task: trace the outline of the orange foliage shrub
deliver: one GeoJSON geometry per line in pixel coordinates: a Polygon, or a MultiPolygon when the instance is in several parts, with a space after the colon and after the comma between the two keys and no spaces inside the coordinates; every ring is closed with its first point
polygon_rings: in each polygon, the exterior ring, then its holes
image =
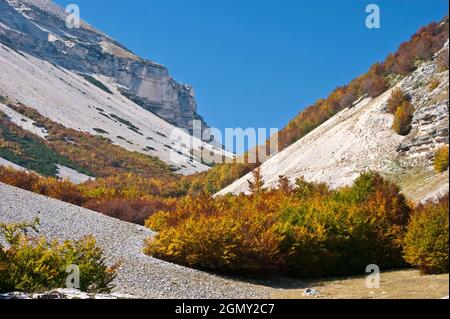
{"type": "Polygon", "coordinates": [[[34,187],[38,182],[40,178],[37,174],[24,171],[20,171],[9,168],[0,165],[0,182],[26,190],[33,191],[34,187]]]}
{"type": "Polygon", "coordinates": [[[389,113],[394,114],[399,106],[404,102],[409,100],[408,99],[407,97],[404,93],[400,88],[395,88],[392,92],[391,96],[387,102],[387,108],[389,113]]]}
{"type": "Polygon", "coordinates": [[[414,110],[413,106],[408,102],[410,101],[405,101],[398,107],[395,113],[395,116],[393,124],[393,128],[397,134],[402,135],[408,135],[411,130],[411,124],[413,117],[414,110]]]}
{"type": "Polygon", "coordinates": [[[433,166],[434,170],[438,173],[441,173],[447,170],[449,166],[449,147],[448,145],[446,146],[440,147],[437,151],[435,156],[433,160],[433,166]]]}
{"type": "Polygon", "coordinates": [[[146,219],[155,213],[161,210],[169,211],[175,208],[175,199],[163,199],[155,198],[151,200],[149,199],[134,199],[114,198],[112,199],[90,200],[85,203],[84,207],[101,213],[105,215],[125,221],[137,224],[144,225],[146,219]]]}
{"type": "Polygon", "coordinates": [[[0,166],[0,182],[17,187],[43,195],[77,205],[82,205],[86,199],[79,190],[76,185],[64,180],[58,180],[54,178],[45,178],[31,172],[21,171],[17,171],[11,168],[0,166]]]}
{"type": "MultiPolygon", "coordinates": [[[[162,259],[193,267],[229,273],[263,274],[269,271],[297,276],[326,276],[363,273],[367,264],[375,263],[383,267],[398,267],[404,265],[400,245],[409,214],[409,207],[403,195],[399,194],[398,188],[374,173],[365,173],[355,182],[354,186],[331,192],[325,185],[308,183],[303,180],[298,180],[296,189],[272,190],[248,196],[243,195],[208,198],[204,194],[197,198],[185,198],[177,204],[175,210],[170,212],[162,211],[155,214],[147,220],[146,225],[160,233],[146,243],[146,253],[162,259]]],[[[280,178],[280,184],[286,184],[286,179],[280,178]]]]}

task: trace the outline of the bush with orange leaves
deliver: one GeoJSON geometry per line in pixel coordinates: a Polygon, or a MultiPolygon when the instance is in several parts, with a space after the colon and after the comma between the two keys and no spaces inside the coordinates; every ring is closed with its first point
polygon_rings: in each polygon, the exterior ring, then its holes
{"type": "Polygon", "coordinates": [[[13,169],[0,166],[0,182],[7,184],[53,198],[77,205],[82,206],[86,199],[76,185],[75,185],[68,181],[49,177],[48,178],[42,177],[32,172],[22,171],[18,171],[13,169]]]}
{"type": "MultiPolygon", "coordinates": [[[[253,274],[275,273],[306,277],[329,276],[364,273],[366,265],[374,263],[383,268],[399,267],[405,265],[401,252],[401,241],[408,219],[410,209],[406,200],[399,192],[398,188],[375,173],[364,173],[352,186],[335,191],[328,190],[323,184],[312,184],[300,179],[296,189],[266,191],[252,195],[227,196],[214,198],[198,197],[181,201],[173,212],[159,212],[149,218],[146,225],[160,233],[155,237],[147,240],[145,252],[155,257],[196,268],[212,270],[226,273],[253,274]]],[[[285,185],[286,179],[279,179],[285,185]]]]}
{"type": "Polygon", "coordinates": [[[140,198],[129,199],[125,198],[97,199],[90,199],[83,205],[84,207],[121,220],[137,224],[143,225],[148,218],[155,213],[162,210],[170,211],[174,208],[176,201],[175,199],[168,199],[155,197],[153,198],[148,198],[144,199],[140,198]]]}
{"type": "Polygon", "coordinates": [[[210,269],[227,273],[261,273],[268,270],[275,271],[281,266],[282,258],[278,247],[283,235],[275,233],[277,211],[281,203],[275,193],[265,193],[257,196],[228,196],[211,199],[205,198],[206,195],[202,194],[195,198],[184,198],[177,206],[175,212],[160,212],[154,215],[147,221],[146,225],[155,230],[160,230],[156,240],[149,239],[146,244],[145,252],[154,256],[173,262],[201,269],[210,269]]]}

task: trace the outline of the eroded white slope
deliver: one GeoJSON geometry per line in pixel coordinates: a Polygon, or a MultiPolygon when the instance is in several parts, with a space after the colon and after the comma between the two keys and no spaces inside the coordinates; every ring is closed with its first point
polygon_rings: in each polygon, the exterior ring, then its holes
{"type": "MultiPolygon", "coordinates": [[[[293,181],[302,176],[307,180],[325,182],[332,187],[338,187],[352,182],[362,170],[387,165],[389,157],[395,152],[396,147],[402,138],[394,133],[389,129],[392,124],[392,117],[381,112],[382,105],[390,97],[390,90],[376,99],[366,98],[351,109],[345,109],[306,136],[279,153],[275,155],[261,166],[263,176],[267,187],[276,187],[279,175],[286,175],[293,181]],[[384,140],[383,145],[378,144],[378,140],[384,140]]],[[[247,180],[251,179],[251,173],[245,176],[220,192],[219,194],[247,192],[247,180]]]]}
{"type": "MultiPolygon", "coordinates": [[[[94,76],[111,90],[113,94],[108,93],[91,84],[81,76],[65,69],[53,65],[48,62],[23,53],[16,52],[0,43],[0,95],[9,97],[37,110],[43,115],[69,128],[94,134],[98,134],[99,129],[108,132],[100,134],[126,149],[158,157],[165,162],[174,166],[183,174],[191,174],[205,170],[209,168],[197,161],[192,161],[189,157],[190,150],[186,147],[180,147],[176,142],[171,140],[171,135],[176,128],[159,117],[137,105],[119,93],[113,81],[104,77],[94,76]],[[125,124],[121,123],[114,116],[127,121],[139,129],[139,133],[132,130],[125,124]]],[[[45,132],[33,126],[31,121],[24,122],[23,117],[16,114],[2,105],[1,110],[9,115],[15,123],[36,134],[45,137],[45,132]]],[[[203,148],[217,154],[232,155],[201,141],[194,139],[197,150],[203,148]]],[[[189,139],[188,134],[184,134],[185,138],[189,139]]]]}
{"type": "MultiPolygon", "coordinates": [[[[386,112],[386,103],[394,89],[390,89],[375,99],[365,98],[353,107],[342,111],[298,141],[265,162],[261,167],[265,185],[269,188],[276,186],[280,175],[286,175],[293,183],[297,178],[304,177],[307,181],[324,182],[333,188],[351,184],[362,171],[376,170],[392,178],[407,190],[412,199],[419,201],[434,193],[448,191],[448,173],[437,175],[432,170],[430,157],[437,147],[448,144],[448,132],[446,138],[441,136],[434,138],[433,134],[439,127],[448,126],[448,72],[438,73],[433,63],[428,62],[396,85],[412,96],[412,102],[417,111],[414,118],[412,135],[420,139],[429,140],[427,145],[421,145],[419,150],[401,155],[397,148],[410,137],[404,137],[397,134],[391,129],[394,116],[386,112]],[[439,79],[441,85],[434,91],[429,93],[428,84],[431,79],[439,79]],[[439,123],[424,124],[426,117],[436,118],[439,123]],[[424,190],[417,194],[418,189],[424,190]],[[406,162],[410,167],[404,167],[406,162]],[[424,111],[428,116],[423,116],[424,111]]],[[[253,178],[250,173],[219,192],[218,196],[230,193],[248,193],[248,181],[253,178]]]]}

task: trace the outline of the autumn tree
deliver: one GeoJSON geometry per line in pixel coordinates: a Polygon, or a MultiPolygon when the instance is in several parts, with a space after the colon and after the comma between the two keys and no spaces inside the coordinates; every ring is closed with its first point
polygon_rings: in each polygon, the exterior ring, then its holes
{"type": "Polygon", "coordinates": [[[259,194],[263,192],[264,182],[263,177],[261,171],[261,167],[259,166],[252,172],[253,180],[254,181],[248,180],[248,184],[249,192],[252,194],[259,194]]]}
{"type": "Polygon", "coordinates": [[[386,80],[383,75],[385,71],[385,69],[383,65],[379,63],[375,63],[363,78],[361,83],[361,87],[366,94],[371,97],[377,97],[386,90],[388,86],[388,82],[386,80]]]}
{"type": "Polygon", "coordinates": [[[348,107],[352,106],[353,102],[356,100],[356,96],[354,90],[350,88],[347,88],[341,99],[339,103],[340,103],[341,108],[348,107]]]}
{"type": "Polygon", "coordinates": [[[414,109],[412,105],[408,101],[404,101],[397,109],[395,113],[394,123],[393,124],[393,128],[397,134],[406,136],[411,130],[411,121],[412,123],[414,109]]]}
{"type": "Polygon", "coordinates": [[[278,189],[282,191],[284,193],[290,193],[293,189],[288,177],[284,175],[280,175],[278,181],[278,189]]]}
{"type": "Polygon", "coordinates": [[[387,102],[387,108],[389,113],[394,114],[399,106],[404,102],[408,100],[407,96],[404,93],[400,88],[395,88],[392,92],[391,96],[387,102]]]}

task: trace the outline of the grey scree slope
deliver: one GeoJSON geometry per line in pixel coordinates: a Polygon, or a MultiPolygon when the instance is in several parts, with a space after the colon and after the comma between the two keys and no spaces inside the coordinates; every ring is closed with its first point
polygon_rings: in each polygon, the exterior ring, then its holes
{"type": "Polygon", "coordinates": [[[0,223],[12,223],[30,221],[39,216],[41,222],[40,233],[48,238],[61,240],[70,239],[77,239],[90,234],[95,236],[99,244],[103,248],[109,262],[113,263],[120,260],[123,262],[115,282],[117,286],[114,291],[120,293],[126,293],[141,298],[263,298],[268,295],[266,288],[202,272],[159,260],[142,254],[144,239],[155,233],[143,227],[111,218],[95,212],[13,187],[0,183],[0,223]]]}

